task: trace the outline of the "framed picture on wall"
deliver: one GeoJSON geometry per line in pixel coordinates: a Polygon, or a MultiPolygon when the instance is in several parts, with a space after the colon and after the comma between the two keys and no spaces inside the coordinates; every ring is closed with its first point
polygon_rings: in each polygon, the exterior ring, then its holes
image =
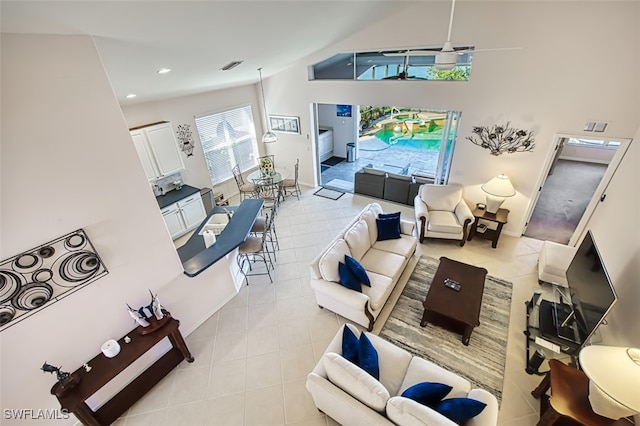
{"type": "Polygon", "coordinates": [[[342,117],[351,117],[352,115],[352,106],[350,105],[338,105],[337,104],[336,109],[337,116],[342,117]]]}
{"type": "Polygon", "coordinates": [[[273,132],[295,134],[300,134],[300,130],[299,117],[291,116],[280,116],[270,115],[269,118],[270,127],[273,132]]]}

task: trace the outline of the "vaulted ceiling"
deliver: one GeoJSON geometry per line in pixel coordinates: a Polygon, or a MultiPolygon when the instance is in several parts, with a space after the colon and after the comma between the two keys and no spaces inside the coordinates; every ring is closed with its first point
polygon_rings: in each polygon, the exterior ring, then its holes
{"type": "Polygon", "coordinates": [[[257,68],[262,67],[265,79],[307,56],[340,41],[362,28],[410,4],[402,1],[318,1],[314,0],[280,1],[211,0],[201,1],[96,1],[92,0],[72,1],[4,1],[0,3],[2,33],[47,34],[79,34],[92,35],[119,103],[129,104],[186,95],[258,82],[257,68]],[[231,71],[222,72],[220,68],[236,59],[244,62],[231,71]],[[171,68],[171,73],[157,74],[160,68],[171,68]],[[133,99],[125,99],[130,92],[138,96],[133,99]]]}

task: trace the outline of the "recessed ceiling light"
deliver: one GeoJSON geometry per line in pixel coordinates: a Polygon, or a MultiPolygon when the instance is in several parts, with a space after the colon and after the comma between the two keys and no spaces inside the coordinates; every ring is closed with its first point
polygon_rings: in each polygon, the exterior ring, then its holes
{"type": "Polygon", "coordinates": [[[220,70],[225,71],[231,70],[239,65],[244,61],[241,60],[239,61],[233,61],[223,66],[220,70]]]}
{"type": "Polygon", "coordinates": [[[165,74],[170,72],[172,70],[169,68],[162,68],[157,71],[158,74],[165,74]]]}
{"type": "Polygon", "coordinates": [[[134,98],[138,95],[131,93],[133,94],[130,94],[126,95],[126,98],[129,99],[134,98]]]}

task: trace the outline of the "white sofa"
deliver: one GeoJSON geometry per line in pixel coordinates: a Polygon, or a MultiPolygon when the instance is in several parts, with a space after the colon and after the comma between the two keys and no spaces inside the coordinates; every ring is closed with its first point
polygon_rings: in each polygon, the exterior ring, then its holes
{"type": "MultiPolygon", "coordinates": [[[[312,397],[317,408],[342,425],[390,425],[417,426],[422,425],[455,426],[455,423],[434,410],[410,399],[400,396],[408,387],[421,382],[443,383],[453,388],[445,398],[467,397],[487,404],[480,414],[463,423],[464,426],[493,426],[497,425],[498,403],[496,397],[482,389],[473,389],[467,380],[424,359],[417,357],[387,341],[371,333],[365,333],[378,353],[380,376],[378,381],[354,364],[341,357],[343,328],[340,328],[316,366],[307,377],[306,386],[312,397]]],[[[360,334],[354,325],[346,324],[356,336],[360,334]]]]}
{"type": "Polygon", "coordinates": [[[417,240],[413,233],[415,226],[414,222],[401,220],[401,238],[377,242],[377,232],[376,219],[379,213],[383,213],[381,206],[375,202],[365,207],[313,261],[310,266],[310,280],[319,306],[330,310],[370,330],[417,247],[417,240]],[[364,268],[371,281],[371,287],[362,285],[362,293],[347,288],[340,284],[338,269],[338,262],[345,262],[345,254],[355,258],[364,268]]]}

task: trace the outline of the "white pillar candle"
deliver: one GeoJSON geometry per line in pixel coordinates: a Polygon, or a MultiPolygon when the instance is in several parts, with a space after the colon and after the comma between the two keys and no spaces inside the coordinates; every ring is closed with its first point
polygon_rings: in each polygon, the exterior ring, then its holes
{"type": "Polygon", "coordinates": [[[111,358],[115,357],[120,351],[120,347],[119,343],[115,340],[114,339],[110,339],[102,345],[101,349],[103,353],[106,357],[111,358]]]}

